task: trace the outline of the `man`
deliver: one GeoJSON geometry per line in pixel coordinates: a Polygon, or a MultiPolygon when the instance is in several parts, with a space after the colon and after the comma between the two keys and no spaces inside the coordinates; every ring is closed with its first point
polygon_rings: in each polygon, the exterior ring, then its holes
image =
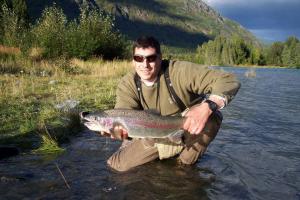
{"type": "Polygon", "coordinates": [[[133,65],[135,70],[124,76],[120,82],[117,89],[117,100],[115,108],[120,108],[145,110],[149,109],[158,111],[162,116],[181,114],[186,118],[182,128],[186,131],[183,138],[183,144],[175,144],[171,142],[157,143],[153,140],[149,139],[138,139],[128,140],[126,130],[121,127],[116,127],[114,131],[122,133],[123,143],[119,150],[110,157],[107,162],[110,167],[118,171],[125,171],[137,166],[154,160],[158,158],[163,159],[177,156],[179,162],[185,164],[193,164],[206,150],[209,143],[213,140],[217,133],[221,124],[222,117],[219,110],[226,106],[233,98],[241,85],[232,74],[210,69],[206,67],[188,62],[180,61],[170,61],[162,60],[162,57],[159,43],[155,38],[143,36],[137,39],[133,46],[133,65]],[[188,108],[183,112],[184,108],[188,108]]]}

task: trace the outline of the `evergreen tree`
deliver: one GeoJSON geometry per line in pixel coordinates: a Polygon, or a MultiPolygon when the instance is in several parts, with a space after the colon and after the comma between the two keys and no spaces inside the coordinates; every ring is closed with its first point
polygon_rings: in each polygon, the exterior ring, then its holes
{"type": "Polygon", "coordinates": [[[296,54],[295,59],[295,66],[299,68],[300,68],[300,43],[299,41],[296,45],[295,50],[296,54]]]}
{"type": "Polygon", "coordinates": [[[288,47],[290,47],[296,44],[297,43],[299,43],[299,41],[295,36],[292,36],[288,37],[285,43],[288,47]]]}
{"type": "Polygon", "coordinates": [[[242,38],[238,36],[234,36],[232,39],[232,42],[234,46],[235,52],[235,56],[236,56],[235,60],[235,64],[245,64],[250,55],[250,53],[249,49],[247,45],[242,38]]]}
{"type": "Polygon", "coordinates": [[[243,39],[238,36],[233,36],[232,38],[228,38],[219,36],[212,41],[207,42],[209,43],[205,43],[200,47],[198,47],[197,52],[199,54],[198,58],[201,63],[212,65],[218,65],[223,64],[221,65],[246,64],[251,64],[258,63],[261,58],[260,50],[256,50],[256,47],[250,44],[246,43],[243,39]]]}
{"type": "Polygon", "coordinates": [[[282,61],[281,56],[284,48],[284,44],[281,42],[274,42],[268,50],[267,53],[267,64],[281,66],[283,64],[282,61]]]}
{"type": "Polygon", "coordinates": [[[286,45],[285,45],[281,55],[282,63],[282,64],[286,66],[290,66],[291,64],[291,59],[290,61],[291,55],[291,49],[286,45]]]}
{"type": "Polygon", "coordinates": [[[284,48],[282,52],[281,57],[283,65],[290,66],[296,66],[298,62],[298,59],[300,52],[298,48],[299,41],[296,37],[292,36],[286,40],[284,44],[284,48]]]}
{"type": "Polygon", "coordinates": [[[221,63],[222,65],[226,64],[224,65],[228,64],[232,64],[230,60],[229,45],[226,39],[225,38],[222,51],[221,59],[221,63]]]}

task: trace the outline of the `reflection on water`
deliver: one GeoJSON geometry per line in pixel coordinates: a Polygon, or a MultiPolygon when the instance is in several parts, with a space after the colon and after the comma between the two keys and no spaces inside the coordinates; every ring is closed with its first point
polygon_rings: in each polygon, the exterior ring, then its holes
{"type": "Polygon", "coordinates": [[[223,111],[224,119],[221,130],[203,158],[195,166],[183,166],[177,165],[175,160],[156,161],[134,169],[126,173],[120,173],[114,172],[107,168],[105,161],[118,147],[120,143],[106,138],[102,138],[91,132],[84,132],[80,134],[65,146],[66,150],[63,154],[51,158],[38,155],[21,155],[0,161],[0,199],[52,199],[56,198],[87,199],[300,199],[300,135],[299,129],[300,125],[300,70],[280,69],[256,69],[256,76],[251,78],[244,76],[247,69],[239,68],[223,68],[223,70],[235,72],[241,80],[242,86],[236,99],[223,111]],[[56,166],[60,169],[71,189],[68,188],[56,166]]]}

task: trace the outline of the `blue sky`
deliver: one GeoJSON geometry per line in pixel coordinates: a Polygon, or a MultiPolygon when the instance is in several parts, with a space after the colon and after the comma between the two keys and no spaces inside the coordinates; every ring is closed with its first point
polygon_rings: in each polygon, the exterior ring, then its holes
{"type": "Polygon", "coordinates": [[[258,38],[268,42],[280,41],[284,41],[289,36],[294,35],[300,39],[300,0],[204,0],[207,4],[211,6],[223,16],[238,22],[247,29],[256,35],[258,38]]]}

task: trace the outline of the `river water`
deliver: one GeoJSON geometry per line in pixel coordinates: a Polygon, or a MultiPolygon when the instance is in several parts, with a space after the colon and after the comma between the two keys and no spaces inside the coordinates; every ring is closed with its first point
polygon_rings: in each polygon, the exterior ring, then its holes
{"type": "Polygon", "coordinates": [[[286,69],[255,69],[256,77],[245,77],[246,68],[223,68],[223,70],[235,73],[243,85],[238,94],[231,104],[223,110],[224,120],[218,135],[208,149],[205,155],[193,166],[177,166],[175,160],[155,161],[124,173],[113,172],[106,166],[105,161],[118,147],[120,143],[106,138],[102,138],[91,132],[85,131],[73,138],[71,142],[65,145],[66,151],[57,157],[47,157],[39,155],[27,154],[0,160],[0,199],[221,199],[279,199],[292,200],[300,199],[300,70],[286,69]],[[60,171],[66,180],[64,181],[60,171]]]}

